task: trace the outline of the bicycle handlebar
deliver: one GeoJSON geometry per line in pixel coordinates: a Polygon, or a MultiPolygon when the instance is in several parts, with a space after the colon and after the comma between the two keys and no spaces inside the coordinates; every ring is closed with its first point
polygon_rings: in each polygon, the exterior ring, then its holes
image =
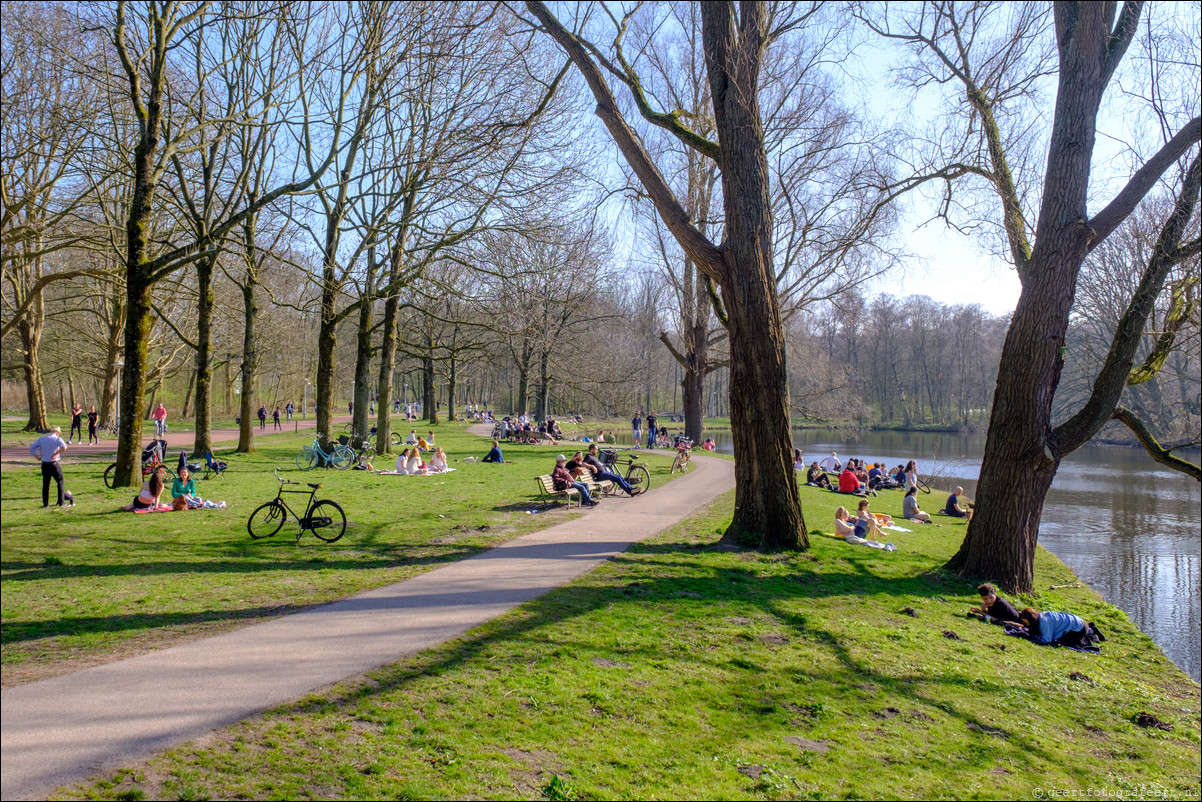
{"type": "Polygon", "coordinates": [[[273,469],[273,473],[277,479],[281,484],[292,484],[296,485],[300,483],[280,477],[278,473],[278,467],[277,469],[273,469]]]}

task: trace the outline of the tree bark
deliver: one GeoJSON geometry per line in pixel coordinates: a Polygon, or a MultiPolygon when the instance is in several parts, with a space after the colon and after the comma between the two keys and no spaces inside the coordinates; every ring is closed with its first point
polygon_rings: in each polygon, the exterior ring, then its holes
{"type": "Polygon", "coordinates": [[[29,311],[20,321],[17,326],[23,350],[22,365],[26,388],[29,416],[23,431],[32,432],[45,432],[48,428],[43,383],[38,355],[42,330],[41,300],[39,299],[29,311]]]}
{"type": "MultiPolygon", "coordinates": [[[[368,430],[370,389],[371,331],[371,302],[362,302],[359,308],[358,323],[356,335],[356,356],[354,386],[354,402],[355,406],[352,417],[352,430],[354,434],[366,438],[368,430]]],[[[365,292],[370,292],[366,288],[374,284],[374,270],[371,270],[365,286],[365,292]]]]}
{"type": "Polygon", "coordinates": [[[251,255],[242,289],[244,312],[244,324],[241,374],[241,381],[239,439],[237,453],[251,453],[254,449],[254,423],[257,419],[253,413],[257,411],[252,408],[254,385],[257,374],[256,326],[258,309],[256,295],[257,281],[254,275],[253,262],[253,253],[251,255]]]}
{"type": "Polygon", "coordinates": [[[212,451],[211,432],[212,398],[212,355],[211,334],[214,296],[212,278],[215,259],[201,259],[197,264],[198,294],[197,314],[198,318],[197,351],[195,361],[195,403],[194,418],[195,428],[192,454],[193,458],[200,458],[212,451]]]}

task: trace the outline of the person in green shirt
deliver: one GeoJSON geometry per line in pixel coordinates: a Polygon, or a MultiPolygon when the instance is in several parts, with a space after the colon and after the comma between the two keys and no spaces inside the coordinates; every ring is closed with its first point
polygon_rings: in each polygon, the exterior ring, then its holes
{"type": "Polygon", "coordinates": [[[187,468],[182,468],[178,476],[173,482],[171,492],[173,499],[173,508],[182,509],[193,506],[198,506],[202,501],[195,494],[195,483],[187,468]]]}

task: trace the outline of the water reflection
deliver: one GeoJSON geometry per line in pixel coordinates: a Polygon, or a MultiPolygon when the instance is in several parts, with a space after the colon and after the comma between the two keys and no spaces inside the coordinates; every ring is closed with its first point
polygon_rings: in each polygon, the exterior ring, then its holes
{"type": "MultiPolygon", "coordinates": [[[[1199,628],[1202,554],[1199,519],[1202,496],[1198,482],[1182,474],[1161,468],[1139,449],[1087,446],[1064,460],[1050,492],[1042,517],[1040,542],[1072,568],[1080,578],[1124,611],[1196,680],[1202,673],[1202,633],[1199,628]]],[[[984,436],[898,432],[864,432],[853,435],[831,430],[798,430],[795,441],[809,463],[835,451],[845,460],[853,456],[894,466],[912,458],[918,461],[920,474],[936,488],[931,498],[956,484],[963,485],[970,498],[974,493],[984,446],[984,436]]],[[[730,432],[711,432],[719,452],[732,453],[730,432]]],[[[615,434],[618,444],[630,445],[630,432],[615,434]]],[[[1196,462],[1199,457],[1196,451],[1188,457],[1196,462]]]]}

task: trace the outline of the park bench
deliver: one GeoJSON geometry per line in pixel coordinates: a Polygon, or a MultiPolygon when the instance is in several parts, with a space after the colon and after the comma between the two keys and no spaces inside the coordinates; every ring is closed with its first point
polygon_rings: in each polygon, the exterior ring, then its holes
{"type": "Polygon", "coordinates": [[[579,496],[579,491],[572,487],[561,490],[555,489],[553,480],[550,475],[543,475],[536,478],[541,501],[545,502],[549,499],[553,501],[555,496],[564,496],[567,500],[568,509],[571,509],[571,498],[579,496]]]}

